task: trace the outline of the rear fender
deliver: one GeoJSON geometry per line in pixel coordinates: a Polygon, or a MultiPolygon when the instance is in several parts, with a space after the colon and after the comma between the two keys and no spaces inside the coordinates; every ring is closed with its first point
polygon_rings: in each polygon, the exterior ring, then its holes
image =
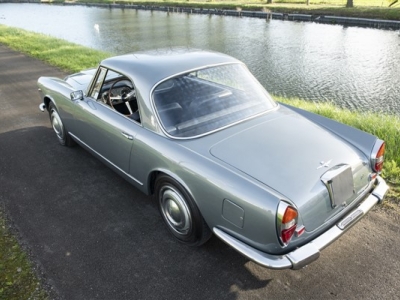
{"type": "Polygon", "coordinates": [[[348,142],[365,154],[366,158],[370,159],[373,149],[377,140],[377,137],[373,135],[353,127],[349,126],[328,118],[324,117],[320,115],[309,112],[286,104],[280,103],[281,105],[286,107],[292,110],[313,122],[330,131],[348,142]]]}

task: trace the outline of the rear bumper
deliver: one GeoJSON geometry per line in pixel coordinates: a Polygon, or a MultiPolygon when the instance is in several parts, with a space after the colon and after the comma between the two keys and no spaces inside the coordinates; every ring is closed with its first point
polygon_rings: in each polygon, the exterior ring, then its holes
{"type": "Polygon", "coordinates": [[[217,228],[213,228],[213,232],[226,243],[251,260],[265,267],[273,269],[300,269],[319,258],[321,250],[328,246],[342,235],[346,231],[373,208],[376,204],[382,201],[388,189],[386,182],[381,177],[377,177],[377,184],[371,194],[362,201],[359,206],[355,208],[350,212],[339,222],[327,231],[308,243],[285,255],[272,255],[258,250],[246,244],[217,228]]]}

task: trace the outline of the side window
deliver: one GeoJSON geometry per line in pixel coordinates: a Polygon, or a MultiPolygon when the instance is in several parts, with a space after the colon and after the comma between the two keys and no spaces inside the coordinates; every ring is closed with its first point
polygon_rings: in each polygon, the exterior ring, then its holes
{"type": "Polygon", "coordinates": [[[93,88],[89,96],[95,99],[98,99],[99,95],[104,79],[106,75],[107,71],[105,68],[100,68],[100,70],[98,72],[97,78],[93,88]]]}
{"type": "Polygon", "coordinates": [[[140,118],[138,105],[136,95],[136,91],[134,85],[128,77],[120,73],[100,67],[96,75],[95,81],[89,96],[111,107],[112,109],[125,116],[140,123],[140,118]]]}

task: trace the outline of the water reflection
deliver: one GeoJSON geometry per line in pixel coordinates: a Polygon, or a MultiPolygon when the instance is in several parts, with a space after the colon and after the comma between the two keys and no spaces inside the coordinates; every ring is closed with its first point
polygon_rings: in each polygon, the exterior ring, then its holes
{"type": "Polygon", "coordinates": [[[333,101],[342,106],[356,109],[382,111],[399,113],[400,77],[400,38],[397,32],[372,29],[305,23],[297,23],[273,20],[269,22],[258,19],[172,13],[115,9],[104,9],[84,7],[68,7],[53,5],[25,4],[0,4],[0,23],[51,35],[90,47],[119,54],[140,50],[173,46],[187,46],[220,51],[234,56],[245,62],[260,81],[271,93],[279,95],[304,98],[314,101],[333,101]]]}

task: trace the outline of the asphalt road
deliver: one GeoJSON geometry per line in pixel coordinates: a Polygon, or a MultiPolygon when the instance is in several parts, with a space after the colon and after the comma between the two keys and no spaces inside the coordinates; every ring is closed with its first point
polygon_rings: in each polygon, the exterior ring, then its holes
{"type": "Polygon", "coordinates": [[[4,208],[20,238],[30,251],[32,259],[42,273],[43,278],[53,289],[52,297],[63,299],[383,299],[400,299],[400,232],[399,219],[379,209],[374,210],[343,237],[322,252],[320,259],[306,268],[298,271],[274,271],[263,268],[244,258],[215,237],[201,248],[189,248],[173,240],[165,229],[155,203],[123,180],[80,147],[68,148],[59,145],[50,127],[48,115],[38,110],[39,98],[36,85],[37,78],[42,75],[63,77],[63,73],[36,60],[14,52],[0,44],[0,205],[4,208]]]}

